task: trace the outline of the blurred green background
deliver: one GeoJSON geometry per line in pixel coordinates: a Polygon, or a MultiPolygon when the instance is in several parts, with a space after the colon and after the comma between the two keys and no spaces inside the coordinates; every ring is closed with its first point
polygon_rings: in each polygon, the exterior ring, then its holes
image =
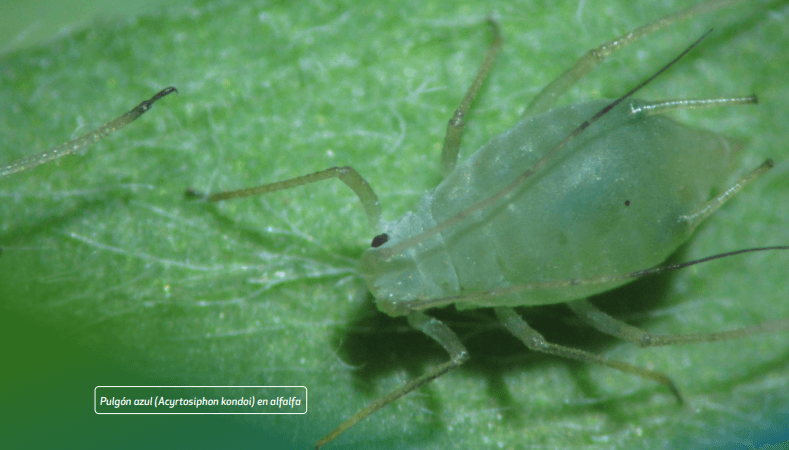
{"type": "MultiPolygon", "coordinates": [[[[355,198],[339,183],[211,206],[182,200],[183,188],[228,189],[296,176],[336,165],[354,165],[380,195],[386,219],[395,220],[439,181],[438,156],[445,125],[473,76],[491,38],[482,20],[493,11],[501,22],[506,45],[470,117],[461,157],[513,124],[529,98],[589,48],[683,6],[688,2],[591,1],[562,3],[524,0],[485,2],[266,2],[213,1],[124,4],[121,10],[106,10],[103,3],[0,3],[0,30],[0,129],[3,162],[45,150],[114,118],[169,84],[179,88],[131,126],[73,158],[0,180],[0,288],[5,369],[0,398],[6,418],[0,430],[7,447],[63,446],[133,448],[307,448],[347,416],[446,357],[436,344],[377,311],[356,273],[356,260],[373,235],[355,198]],[[91,390],[98,385],[306,385],[311,406],[306,416],[94,416],[91,390]]],[[[638,350],[575,324],[561,307],[524,310],[524,316],[550,339],[670,373],[689,398],[690,406],[681,409],[661,387],[619,373],[531,354],[496,326],[487,311],[435,312],[460,334],[473,356],[467,366],[375,414],[333,443],[331,448],[740,448],[779,437],[788,427],[789,344],[785,334],[707,345],[638,350]]],[[[649,75],[711,26],[716,31],[700,48],[642,92],[644,98],[710,97],[758,93],[760,106],[677,113],[678,120],[741,140],[746,150],[733,162],[733,177],[773,156],[778,166],[716,213],[674,259],[680,261],[740,248],[789,243],[789,192],[785,118],[789,116],[787,5],[781,1],[754,1],[682,23],[623,50],[571,90],[562,102],[619,95],[649,75]]],[[[786,254],[762,254],[723,261],[636,283],[594,300],[603,309],[654,332],[714,331],[789,316],[786,254]]]]}
{"type": "Polygon", "coordinates": [[[0,3],[0,54],[30,47],[44,45],[54,38],[76,32],[101,22],[114,22],[124,18],[147,13],[154,13],[165,5],[173,6],[189,3],[184,0],[134,0],[122,2],[110,2],[98,0],[65,0],[61,1],[43,0],[7,0],[0,3]]]}

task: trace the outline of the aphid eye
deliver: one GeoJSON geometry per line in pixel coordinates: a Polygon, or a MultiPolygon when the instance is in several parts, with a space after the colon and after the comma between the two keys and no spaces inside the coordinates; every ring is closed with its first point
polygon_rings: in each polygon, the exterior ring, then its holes
{"type": "Polygon", "coordinates": [[[388,234],[384,233],[381,234],[376,236],[375,236],[372,241],[371,246],[372,248],[376,248],[381,246],[386,243],[389,239],[389,238],[388,234]]]}
{"type": "Polygon", "coordinates": [[[624,204],[625,204],[626,208],[628,206],[630,206],[630,200],[626,200],[624,204]]]}

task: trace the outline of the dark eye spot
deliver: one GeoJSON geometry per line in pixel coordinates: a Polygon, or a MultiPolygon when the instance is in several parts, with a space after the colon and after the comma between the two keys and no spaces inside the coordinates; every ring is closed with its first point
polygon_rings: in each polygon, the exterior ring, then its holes
{"type": "Polygon", "coordinates": [[[389,239],[389,235],[385,233],[381,233],[383,234],[378,235],[373,238],[371,246],[372,248],[376,248],[381,246],[386,243],[389,239]]]}
{"type": "Polygon", "coordinates": [[[631,202],[629,201],[631,200],[626,200],[625,202],[625,206],[629,206],[631,202]]]}

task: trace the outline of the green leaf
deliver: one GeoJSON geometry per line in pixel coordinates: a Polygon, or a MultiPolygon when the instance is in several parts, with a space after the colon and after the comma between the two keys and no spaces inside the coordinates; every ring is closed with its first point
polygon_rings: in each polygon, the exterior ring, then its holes
{"type": "MultiPolygon", "coordinates": [[[[358,201],[339,181],[259,197],[211,205],[182,199],[186,186],[206,191],[240,188],[347,164],[357,169],[380,195],[386,220],[395,220],[440,180],[438,161],[445,124],[473,78],[491,38],[483,19],[494,12],[501,24],[506,44],[470,115],[461,157],[470,154],[490,137],[512,126],[530,98],[589,48],[683,6],[674,0],[635,6],[630,1],[548,2],[250,2],[208,1],[112,23],[100,23],[40,47],[2,56],[0,63],[2,162],[45,150],[116,117],[164,87],[174,85],[181,93],[163,99],[135,123],[77,156],[0,180],[0,295],[6,352],[2,399],[8,420],[0,432],[16,447],[79,442],[81,447],[307,447],[363,406],[447,358],[444,352],[427,338],[377,311],[357,271],[356,261],[373,236],[358,201]],[[95,385],[305,385],[309,390],[309,412],[303,416],[97,416],[90,406],[95,385]],[[44,432],[31,435],[29,423],[42,422],[44,432]]],[[[767,424],[786,430],[787,341],[785,333],[712,344],[639,350],[575,324],[562,308],[536,308],[523,314],[535,327],[557,341],[665,372],[679,384],[691,404],[683,409],[662,387],[624,374],[530,353],[495,325],[487,311],[435,313],[456,330],[472,351],[469,364],[374,414],[336,440],[329,448],[666,448],[713,447],[720,441],[749,439],[767,424]]],[[[642,98],[699,98],[759,94],[759,106],[675,113],[683,122],[741,140],[745,149],[732,167],[736,177],[772,156],[778,166],[714,214],[675,259],[686,260],[741,248],[789,243],[788,150],[784,121],[789,115],[787,9],[785,2],[752,1],[676,25],[619,52],[572,89],[562,102],[620,95],[652,73],[712,26],[716,30],[699,48],[643,91],[642,98]]],[[[648,330],[661,333],[716,331],[789,316],[786,253],[771,253],[732,258],[635,284],[594,300],[602,308],[648,330]]]]}

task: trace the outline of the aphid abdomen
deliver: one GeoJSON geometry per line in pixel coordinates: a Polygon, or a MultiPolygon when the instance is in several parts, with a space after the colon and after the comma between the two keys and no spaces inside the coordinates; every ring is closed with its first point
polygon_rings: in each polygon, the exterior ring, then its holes
{"type": "MultiPolygon", "coordinates": [[[[662,116],[631,112],[645,102],[625,101],[572,141],[510,196],[386,262],[376,257],[376,249],[368,249],[363,258],[363,269],[372,293],[380,300],[399,301],[450,296],[465,292],[484,291],[515,284],[586,277],[634,271],[659,264],[690,236],[694,227],[682,217],[695,213],[726,178],[730,149],[726,139],[709,132],[690,129],[662,116]]],[[[498,136],[460,164],[435,190],[422,199],[418,211],[389,226],[390,241],[381,248],[387,248],[458,213],[473,203],[497,193],[568,135],[573,129],[609,103],[606,99],[557,109],[522,121],[512,129],[498,136]]],[[[525,291],[476,303],[457,304],[458,308],[528,305],[565,302],[609,289],[622,282],[537,291],[525,291]]]]}

